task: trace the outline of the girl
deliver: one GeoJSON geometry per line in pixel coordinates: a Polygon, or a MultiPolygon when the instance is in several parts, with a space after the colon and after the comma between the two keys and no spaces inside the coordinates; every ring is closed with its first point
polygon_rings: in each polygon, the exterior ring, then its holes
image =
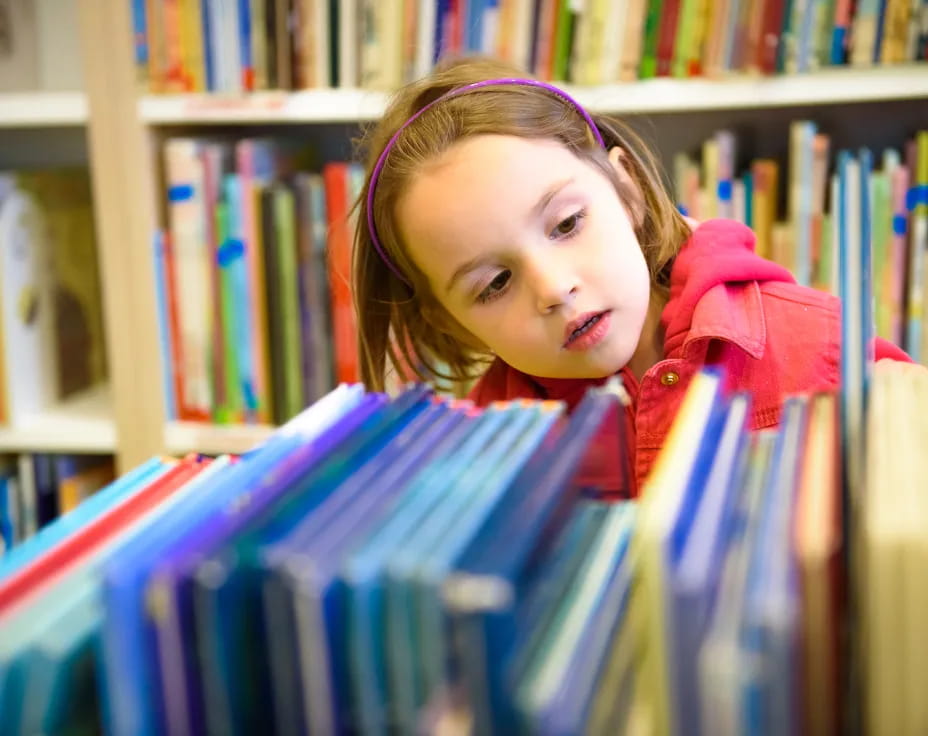
{"type": "MultiPolygon", "coordinates": [[[[840,352],[840,303],[835,297],[797,285],[788,270],[755,256],[753,232],[735,221],[686,222],[666,192],[653,157],[630,129],[614,119],[589,115],[562,90],[516,75],[510,68],[488,60],[466,60],[446,67],[400,91],[369,138],[368,173],[361,199],[353,263],[353,282],[363,379],[370,389],[383,390],[387,370],[423,366],[422,378],[437,377],[461,384],[479,378],[470,395],[477,404],[522,397],[564,400],[572,409],[587,389],[619,373],[632,400],[626,414],[633,472],[633,488],[620,488],[614,438],[604,437],[586,479],[609,491],[634,494],[651,467],[692,376],[705,364],[722,365],[729,390],[749,391],[753,397],[752,428],[775,426],[785,395],[838,387],[840,352]]],[[[898,348],[879,340],[875,357],[906,358],[898,348]]]]}

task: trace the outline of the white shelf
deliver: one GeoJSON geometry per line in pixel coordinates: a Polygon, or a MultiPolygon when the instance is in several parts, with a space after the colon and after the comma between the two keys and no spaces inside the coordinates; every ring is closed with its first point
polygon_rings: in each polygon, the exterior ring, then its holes
{"type": "Polygon", "coordinates": [[[319,89],[294,92],[264,92],[241,96],[214,95],[154,95],[142,97],[139,102],[139,113],[142,120],[150,124],[269,123],[315,123],[364,121],[377,119],[386,107],[388,94],[368,90],[346,89],[319,89]]]}
{"type": "Polygon", "coordinates": [[[22,92],[8,93],[0,92],[0,128],[22,128],[80,126],[88,121],[88,107],[86,97],[83,92],[22,92]]]}
{"type": "Polygon", "coordinates": [[[628,114],[681,112],[747,108],[769,108],[806,105],[820,105],[912,99],[928,99],[928,64],[914,64],[907,66],[862,68],[858,69],[834,68],[806,74],[769,77],[734,77],[715,80],[697,78],[684,80],[663,78],[628,84],[581,88],[567,87],[582,105],[593,111],[628,114]]]}
{"type": "MultiPolygon", "coordinates": [[[[715,80],[662,78],[638,82],[590,87],[565,86],[590,111],[626,114],[699,111],[721,109],[762,108],[928,98],[928,64],[857,69],[835,68],[807,74],[771,77],[734,77],[715,80]]],[[[295,92],[267,92],[241,96],[215,95],[156,95],[142,97],[139,102],[139,114],[144,122],[155,125],[180,124],[313,123],[367,121],[377,119],[384,111],[389,95],[381,92],[352,89],[321,89],[295,92]]]]}
{"type": "Polygon", "coordinates": [[[117,435],[108,386],[100,386],[75,396],[34,416],[24,418],[15,425],[0,427],[0,451],[7,452],[29,451],[40,452],[111,453],[117,449],[117,435]]]}
{"type": "Polygon", "coordinates": [[[264,441],[275,431],[275,427],[267,425],[215,425],[203,423],[183,421],[172,421],[167,423],[164,434],[164,443],[166,451],[171,454],[180,455],[190,452],[199,452],[207,454],[221,454],[225,453],[240,454],[252,449],[264,441]]]}

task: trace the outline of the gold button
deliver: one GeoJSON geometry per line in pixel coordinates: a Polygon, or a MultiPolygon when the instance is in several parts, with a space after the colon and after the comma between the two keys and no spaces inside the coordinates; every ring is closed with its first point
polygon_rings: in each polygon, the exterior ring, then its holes
{"type": "Polygon", "coordinates": [[[679,375],[674,372],[670,371],[665,373],[661,377],[661,383],[665,386],[672,386],[676,384],[679,380],[679,375]]]}

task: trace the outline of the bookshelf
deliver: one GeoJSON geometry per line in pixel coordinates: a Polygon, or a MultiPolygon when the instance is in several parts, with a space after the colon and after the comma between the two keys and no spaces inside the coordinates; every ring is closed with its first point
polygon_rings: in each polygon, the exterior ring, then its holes
{"type": "Polygon", "coordinates": [[[0,93],[0,128],[52,128],[82,126],[87,122],[88,112],[86,97],[81,91],[39,91],[19,93],[0,93]]]}
{"type": "Polygon", "coordinates": [[[108,386],[98,386],[68,399],[33,416],[27,417],[15,425],[0,427],[0,452],[93,453],[112,453],[118,450],[117,434],[112,409],[112,401],[108,386]]]}
{"type": "MultiPolygon", "coordinates": [[[[692,113],[717,110],[762,109],[808,105],[833,105],[928,98],[928,70],[918,65],[861,69],[833,69],[788,77],[733,77],[716,80],[706,79],[681,80],[665,78],[637,82],[589,87],[561,85],[589,110],[596,112],[630,114],[667,113],[692,113]]],[[[139,101],[139,118],[148,125],[261,124],[272,125],[287,124],[356,123],[376,120],[385,108],[389,95],[383,92],[353,89],[323,89],[292,92],[263,92],[245,96],[217,95],[145,95],[139,101]]]]}
{"type": "MultiPolygon", "coordinates": [[[[140,82],[134,55],[131,4],[125,0],[81,0],[79,6],[86,88],[84,114],[76,100],[70,114],[75,121],[85,116],[95,191],[110,365],[112,410],[122,471],[157,453],[242,451],[267,436],[268,426],[217,426],[167,419],[151,234],[164,223],[161,144],[169,136],[294,134],[328,152],[337,146],[342,156],[359,125],[378,118],[390,94],[367,89],[323,89],[245,94],[148,94],[140,82]]],[[[661,156],[667,163],[671,145],[690,145],[721,125],[757,126],[762,155],[782,155],[788,119],[818,113],[841,127],[839,134],[856,146],[863,137],[875,145],[899,140],[900,130],[924,124],[928,89],[928,64],[907,65],[827,69],[791,76],[678,80],[668,78],[593,87],[566,86],[589,110],[634,116],[651,129],[650,139],[660,141],[661,156]],[[768,134],[778,130],[776,143],[768,134]]],[[[34,97],[30,112],[17,113],[40,125],[42,105],[34,97]]],[[[68,118],[58,107],[55,118],[49,111],[47,120],[68,118]]]]}

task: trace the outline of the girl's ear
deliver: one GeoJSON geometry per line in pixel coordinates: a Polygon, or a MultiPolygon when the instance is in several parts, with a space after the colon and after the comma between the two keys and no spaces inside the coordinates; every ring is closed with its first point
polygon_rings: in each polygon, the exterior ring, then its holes
{"type": "Polygon", "coordinates": [[[617,173],[622,189],[630,193],[634,201],[625,203],[629,210],[636,227],[640,226],[644,219],[644,197],[641,189],[626,167],[626,152],[619,146],[613,146],[608,152],[608,160],[617,173]]]}

